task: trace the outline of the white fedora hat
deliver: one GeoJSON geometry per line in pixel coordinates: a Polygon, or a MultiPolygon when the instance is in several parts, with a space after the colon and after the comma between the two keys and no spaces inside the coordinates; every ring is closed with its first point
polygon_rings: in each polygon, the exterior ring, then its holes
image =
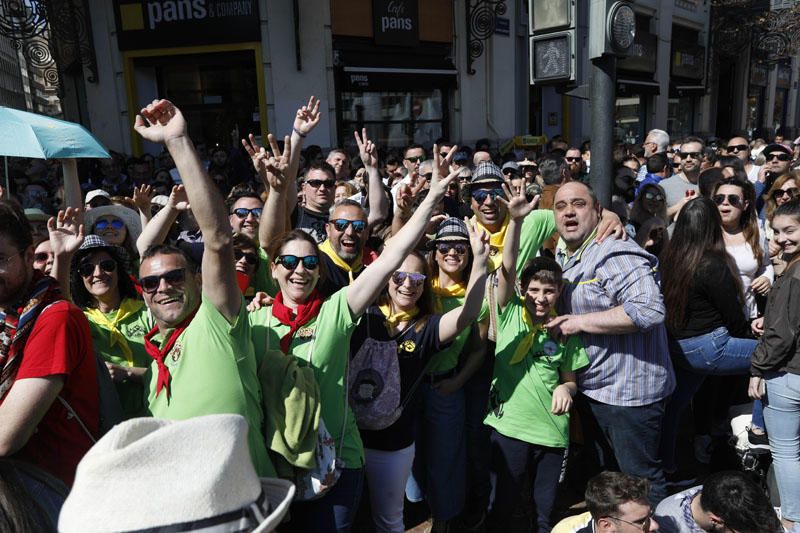
{"type": "Polygon", "coordinates": [[[110,205],[97,207],[85,212],[84,217],[84,222],[87,234],[93,231],[95,222],[101,217],[107,215],[115,216],[123,221],[131,238],[131,242],[135,244],[142,231],[141,219],[137,211],[121,205],[112,204],[110,205]]]}
{"type": "Polygon", "coordinates": [[[160,531],[201,531],[210,533],[226,531],[245,531],[268,532],[276,528],[287,512],[295,491],[294,485],[286,480],[257,477],[247,446],[247,424],[243,416],[220,414],[175,421],[147,418],[135,418],[117,425],[95,444],[79,463],[73,487],[61,510],[58,527],[59,532],[160,531]]]}

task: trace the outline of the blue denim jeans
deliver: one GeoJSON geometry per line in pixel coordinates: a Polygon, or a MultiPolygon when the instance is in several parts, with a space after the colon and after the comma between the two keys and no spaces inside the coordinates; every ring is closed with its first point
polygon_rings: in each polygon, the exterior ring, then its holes
{"type": "Polygon", "coordinates": [[[659,446],[664,412],[665,400],[644,406],[617,406],[601,403],[583,396],[580,400],[588,405],[594,420],[583,420],[586,431],[586,441],[595,443],[594,449],[600,455],[599,463],[602,468],[608,469],[612,466],[610,460],[614,459],[622,472],[629,475],[647,478],[650,482],[649,502],[654,506],[667,496],[667,488],[659,452],[659,446]],[[613,458],[605,456],[609,449],[613,454],[613,458]]]}
{"type": "Polygon", "coordinates": [[[364,475],[364,467],[356,469],[345,468],[335,486],[323,497],[313,501],[293,503],[290,509],[290,522],[280,527],[281,531],[290,531],[296,533],[345,533],[349,532],[353,524],[358,508],[363,489],[364,475]]]}
{"type": "Polygon", "coordinates": [[[800,375],[787,373],[773,375],[768,375],[766,381],[766,396],[764,413],[768,431],[778,489],[780,494],[782,517],[800,524],[800,375]]]}
{"type": "MultiPolygon", "coordinates": [[[[416,436],[416,456],[414,461],[413,476],[416,485],[409,483],[408,487],[419,486],[426,497],[434,519],[446,521],[456,517],[463,511],[465,495],[466,459],[465,424],[465,396],[463,388],[449,395],[442,395],[428,383],[422,383],[418,389],[423,399],[422,413],[418,417],[418,430],[416,436]]],[[[407,487],[407,493],[411,501],[418,500],[418,494],[414,494],[407,487]]]]}
{"type": "Polygon", "coordinates": [[[542,446],[507,437],[492,429],[490,439],[492,452],[490,477],[492,484],[492,498],[490,516],[493,531],[506,531],[511,526],[510,521],[514,511],[521,502],[521,495],[527,491],[523,490],[526,483],[532,482],[529,493],[533,498],[538,533],[549,533],[553,526],[551,517],[557,491],[565,449],[542,446]]]}
{"type": "MultiPolygon", "coordinates": [[[[749,373],[752,355],[758,343],[758,340],[731,337],[726,328],[720,327],[704,335],[670,342],[670,351],[673,359],[676,376],[676,388],[666,406],[662,436],[661,451],[665,469],[670,472],[676,468],[675,450],[680,417],[708,375],[740,375],[749,373]]],[[[760,401],[755,401],[753,408],[753,425],[764,428],[763,409],[760,401]]]]}

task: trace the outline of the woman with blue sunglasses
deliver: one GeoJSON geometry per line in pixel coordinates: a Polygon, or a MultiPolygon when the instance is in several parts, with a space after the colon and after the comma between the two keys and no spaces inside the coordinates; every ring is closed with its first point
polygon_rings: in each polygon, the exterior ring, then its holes
{"type": "Polygon", "coordinates": [[[115,204],[91,209],[85,213],[85,227],[89,229],[89,233],[99,236],[110,245],[123,247],[134,270],[137,266],[138,253],[136,245],[137,240],[142,231],[142,224],[138,213],[124,206],[115,204]]]}
{"type": "MultiPolygon", "coordinates": [[[[348,530],[353,523],[363,483],[364,450],[353,415],[347,403],[345,383],[347,364],[347,347],[360,317],[376,299],[382,289],[411,251],[421,236],[435,206],[441,199],[455,174],[440,179],[438,167],[434,174],[428,196],[405,226],[386,246],[382,254],[352,283],[326,298],[322,297],[317,287],[325,273],[319,260],[320,252],[316,242],[303,230],[293,230],[275,239],[269,247],[268,256],[272,258],[271,273],[279,288],[273,304],[249,315],[256,353],[265,349],[278,349],[312,367],[319,385],[322,402],[321,415],[336,444],[336,454],[344,463],[339,480],[323,497],[309,502],[295,503],[287,530],[324,532],[348,530]]],[[[267,161],[271,189],[265,209],[274,217],[281,217],[289,183],[277,161],[270,157],[267,161]]],[[[446,169],[450,159],[444,159],[441,166],[446,169]]]]}

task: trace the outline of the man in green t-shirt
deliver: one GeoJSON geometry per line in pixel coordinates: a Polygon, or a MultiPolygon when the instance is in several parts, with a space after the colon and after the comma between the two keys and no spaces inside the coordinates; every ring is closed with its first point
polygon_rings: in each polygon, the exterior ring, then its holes
{"type": "Polygon", "coordinates": [[[256,363],[242,294],[237,285],[231,227],[224,202],[204,169],[188,135],[186,123],[180,110],[167,100],[158,100],[144,108],[136,118],[135,129],[145,140],[165,144],[182,178],[188,199],[203,236],[205,248],[202,260],[203,286],[200,277],[180,249],[163,245],[151,246],[141,257],[140,278],[145,302],[157,323],[145,338],[147,352],[154,360],[145,377],[148,410],[153,416],[170,419],[183,419],[209,414],[228,413],[244,415],[249,427],[248,444],[255,467],[260,476],[276,475],[267,455],[262,432],[263,416],[260,388],[256,373],[256,363]]]}

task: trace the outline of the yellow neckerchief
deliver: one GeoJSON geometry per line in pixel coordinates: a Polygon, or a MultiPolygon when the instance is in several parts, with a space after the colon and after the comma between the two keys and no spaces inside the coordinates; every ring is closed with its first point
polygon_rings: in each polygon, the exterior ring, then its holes
{"type": "Polygon", "coordinates": [[[434,296],[434,312],[439,313],[443,313],[443,307],[441,303],[441,298],[444,297],[465,297],[466,293],[466,283],[462,282],[456,283],[448,287],[441,287],[440,284],[439,276],[434,276],[431,283],[431,289],[434,296]]]}
{"type": "Polygon", "coordinates": [[[103,312],[96,308],[86,310],[85,313],[92,321],[108,329],[110,336],[110,348],[118,343],[120,351],[124,354],[129,367],[133,367],[133,354],[124,335],[121,332],[118,327],[123,321],[139,312],[145,303],[141,301],[130,298],[124,298],[114,317],[111,321],[103,312]]]}
{"type": "Polygon", "coordinates": [[[493,272],[499,268],[502,264],[503,248],[506,234],[509,223],[509,217],[507,215],[501,227],[497,232],[493,233],[479,222],[476,216],[472,216],[472,222],[476,223],[478,229],[486,231],[490,236],[490,254],[488,260],[488,266],[489,272],[493,272]]]}
{"type": "Polygon", "coordinates": [[[353,283],[353,272],[359,272],[363,267],[362,263],[363,249],[353,261],[352,264],[348,264],[338,256],[338,255],[327,238],[324,242],[319,245],[319,250],[327,255],[334,263],[337,266],[348,273],[350,283],[353,283]]]}
{"type": "Polygon", "coordinates": [[[408,311],[399,311],[393,314],[391,303],[380,303],[378,306],[382,314],[386,317],[385,324],[388,330],[394,329],[399,323],[411,320],[419,314],[419,310],[416,306],[408,311]]]}
{"type": "MultiPolygon", "coordinates": [[[[534,323],[523,299],[521,303],[523,309],[522,318],[527,330],[523,339],[519,342],[515,351],[509,363],[511,365],[517,364],[524,359],[532,348],[536,337],[540,331],[546,331],[545,322],[534,323]]],[[[550,317],[556,317],[555,310],[551,308],[550,313],[550,317]]]]}

